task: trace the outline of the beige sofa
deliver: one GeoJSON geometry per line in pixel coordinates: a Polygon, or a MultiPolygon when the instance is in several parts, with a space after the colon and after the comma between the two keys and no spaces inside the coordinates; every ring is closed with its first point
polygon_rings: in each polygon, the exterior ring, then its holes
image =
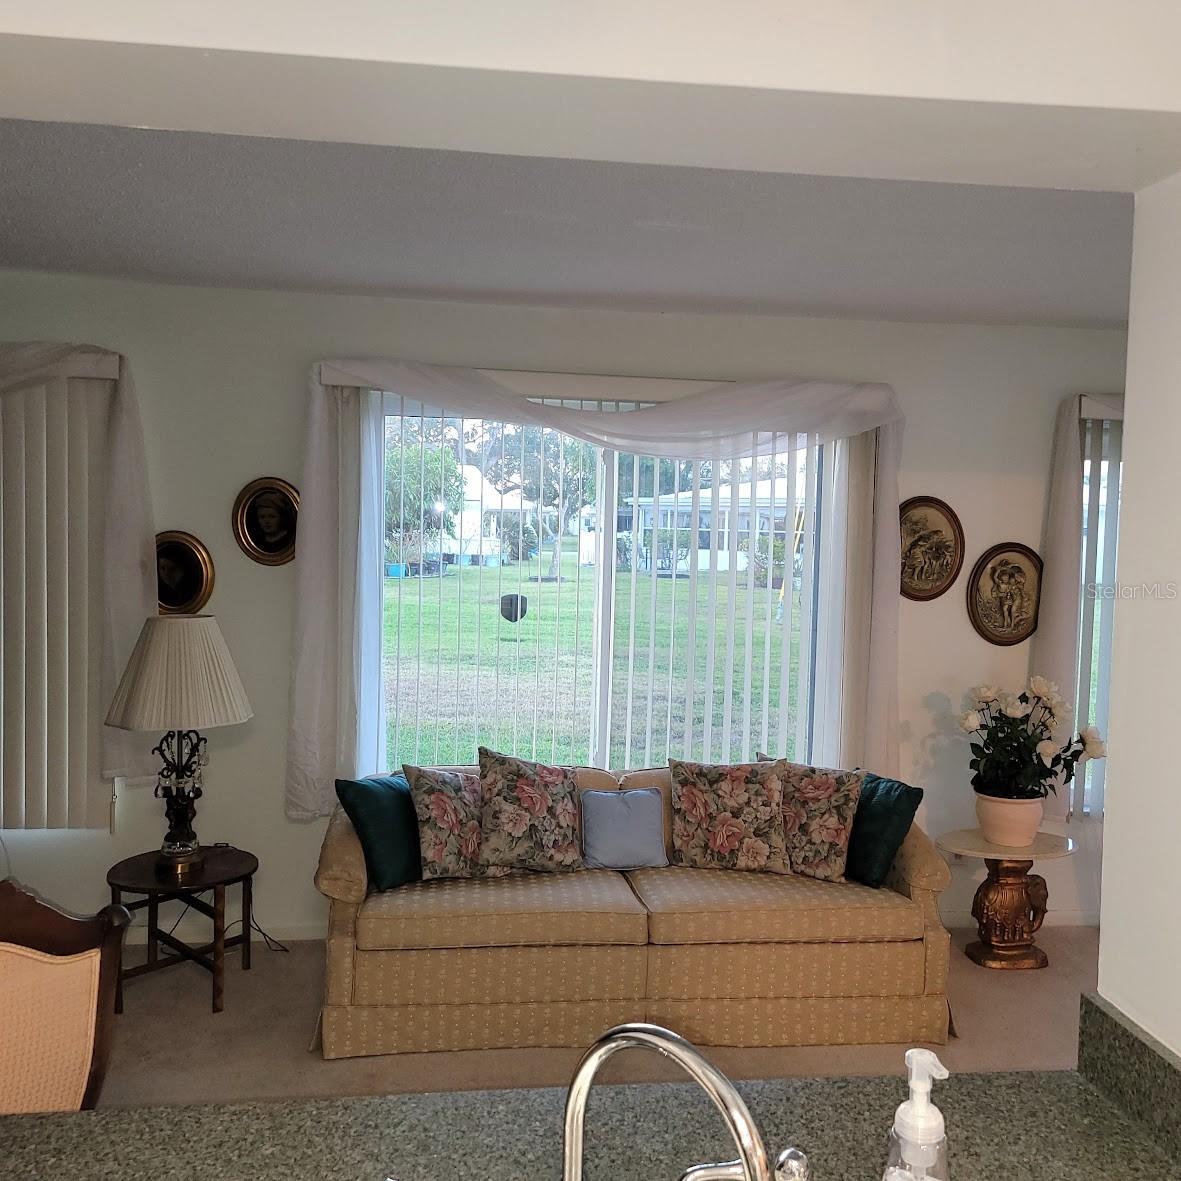
{"type": "MultiPolygon", "coordinates": [[[[497,879],[420,882],[382,893],[369,893],[363,852],[351,823],[338,806],[324,838],[315,885],[330,901],[326,987],[321,1017],[325,1058],[407,1052],[511,1047],[584,1046],[613,1024],[642,1019],[669,1027],[701,1046],[772,1046],[945,1041],[948,1033],[947,978],[950,940],[938,917],[937,896],[951,880],[948,868],[925,833],[913,825],[895,861],[887,886],[879,890],[852,883],[827,883],[796,876],[670,867],[626,872],[520,873],[497,879]]],[[[666,804],[666,843],[671,829],[671,782],[667,768],[616,775],[598,769],[578,769],[581,789],[661,786],[666,804]]]]}

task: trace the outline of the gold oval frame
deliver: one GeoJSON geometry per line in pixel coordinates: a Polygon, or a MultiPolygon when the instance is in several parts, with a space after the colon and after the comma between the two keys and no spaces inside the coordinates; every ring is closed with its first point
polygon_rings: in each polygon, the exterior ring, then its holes
{"type": "Polygon", "coordinates": [[[298,532],[298,517],[300,506],[300,495],[298,489],[288,481],[278,477],[261,477],[250,482],[240,491],[234,503],[231,520],[234,537],[241,550],[254,561],[266,565],[275,566],[289,563],[294,558],[298,532]],[[258,546],[250,535],[246,519],[247,509],[255,497],[263,491],[277,491],[288,499],[292,507],[296,535],[283,550],[272,552],[267,551],[258,546]]]}
{"type": "Polygon", "coordinates": [[[1044,563],[1040,555],[1029,546],[1019,542],[1003,542],[990,547],[978,558],[973,567],[966,590],[967,596],[967,611],[972,625],[978,634],[990,644],[1005,647],[1027,642],[1037,630],[1040,612],[1041,596],[1044,578],[1044,563]],[[1037,574],[1037,593],[1028,627],[1023,634],[1016,636],[1006,636],[994,630],[981,616],[975,593],[975,589],[991,562],[1005,553],[1014,553],[1029,562],[1037,574]]]}
{"type": "Polygon", "coordinates": [[[956,548],[956,552],[952,570],[941,586],[932,591],[917,591],[908,587],[900,572],[900,594],[909,600],[919,602],[928,602],[940,597],[952,588],[962,569],[965,555],[965,543],[962,525],[954,509],[942,499],[928,495],[919,495],[907,499],[900,504],[899,511],[900,527],[909,512],[925,507],[943,515],[951,528],[956,548]]]}
{"type": "Polygon", "coordinates": [[[163,615],[198,613],[207,603],[213,592],[215,581],[215,567],[209,550],[197,537],[185,531],[171,530],[157,533],[155,539],[157,555],[162,544],[177,544],[187,547],[196,558],[201,569],[202,583],[197,593],[183,603],[175,606],[167,605],[158,599],[158,612],[163,615]]]}

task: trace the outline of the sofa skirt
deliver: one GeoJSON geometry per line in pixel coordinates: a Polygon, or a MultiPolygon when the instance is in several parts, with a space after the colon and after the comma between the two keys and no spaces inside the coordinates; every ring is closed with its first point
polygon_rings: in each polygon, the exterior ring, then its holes
{"type": "Polygon", "coordinates": [[[586,1047],[606,1030],[618,1024],[645,1020],[645,1000],[609,1000],[576,1002],[379,1006],[325,1006],[322,1011],[322,1051],[325,1059],[397,1053],[509,1048],[586,1047]]]}
{"type": "Polygon", "coordinates": [[[585,1047],[613,1025],[644,1020],[669,1028],[702,1047],[778,1047],[851,1044],[946,1043],[948,1032],[948,1006],[944,995],[882,998],[778,998],[701,1001],[653,1000],[500,1004],[388,1006],[325,1006],[322,1012],[323,1055],[326,1059],[383,1054],[508,1048],[585,1047]]]}
{"type": "Polygon", "coordinates": [[[649,1000],[646,1020],[676,1031],[696,1045],[726,1047],[763,1047],[913,1043],[922,1042],[942,1044],[948,1040],[949,1014],[946,996],[795,998],[699,1000],[649,1000]]]}

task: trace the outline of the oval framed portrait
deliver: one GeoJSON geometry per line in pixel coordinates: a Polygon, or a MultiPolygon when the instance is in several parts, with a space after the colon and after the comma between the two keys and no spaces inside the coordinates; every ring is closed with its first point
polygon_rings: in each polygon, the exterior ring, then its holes
{"type": "Polygon", "coordinates": [[[215,572],[213,561],[207,547],[195,536],[185,531],[163,531],[156,535],[156,547],[158,598],[158,609],[161,614],[194,614],[200,611],[208,601],[214,588],[215,572]]]}
{"type": "Polygon", "coordinates": [[[1038,624],[1043,565],[1041,557],[1029,547],[1020,543],[1006,542],[990,547],[975,563],[967,586],[967,606],[970,619],[977,632],[990,643],[1003,646],[1021,643],[1033,634],[1038,624]]]}
{"type": "Polygon", "coordinates": [[[232,517],[233,532],[239,546],[253,561],[268,565],[282,565],[294,558],[300,493],[292,484],[278,477],[263,477],[252,481],[243,488],[235,501],[232,517]]]}
{"type": "Polygon", "coordinates": [[[964,556],[964,534],[957,514],[943,501],[931,496],[917,496],[907,499],[900,507],[901,553],[900,591],[906,598],[919,601],[932,600],[944,594],[956,580],[961,569],[964,556]]]}

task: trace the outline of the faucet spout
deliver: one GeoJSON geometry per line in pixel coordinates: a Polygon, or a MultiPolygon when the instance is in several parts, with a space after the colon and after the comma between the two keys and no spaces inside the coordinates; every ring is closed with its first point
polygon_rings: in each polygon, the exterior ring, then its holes
{"type": "Polygon", "coordinates": [[[794,1149],[779,1155],[785,1164],[789,1156],[796,1167],[781,1174],[778,1166],[773,1174],[762,1137],[745,1103],[733,1084],[689,1042],[669,1030],[652,1024],[634,1023],[618,1026],[604,1033],[585,1053],[575,1073],[567,1097],[564,1126],[564,1181],[582,1181],[583,1169],[585,1111],[591,1086],[602,1065],[619,1050],[630,1048],[649,1048],[678,1063],[695,1081],[701,1085],[723,1117],[735,1141],[740,1159],[722,1164],[694,1166],[684,1174],[685,1181],[776,1181],[777,1176],[786,1181],[788,1176],[806,1181],[806,1157],[794,1149]],[[797,1171],[802,1160],[804,1173],[797,1171]]]}

